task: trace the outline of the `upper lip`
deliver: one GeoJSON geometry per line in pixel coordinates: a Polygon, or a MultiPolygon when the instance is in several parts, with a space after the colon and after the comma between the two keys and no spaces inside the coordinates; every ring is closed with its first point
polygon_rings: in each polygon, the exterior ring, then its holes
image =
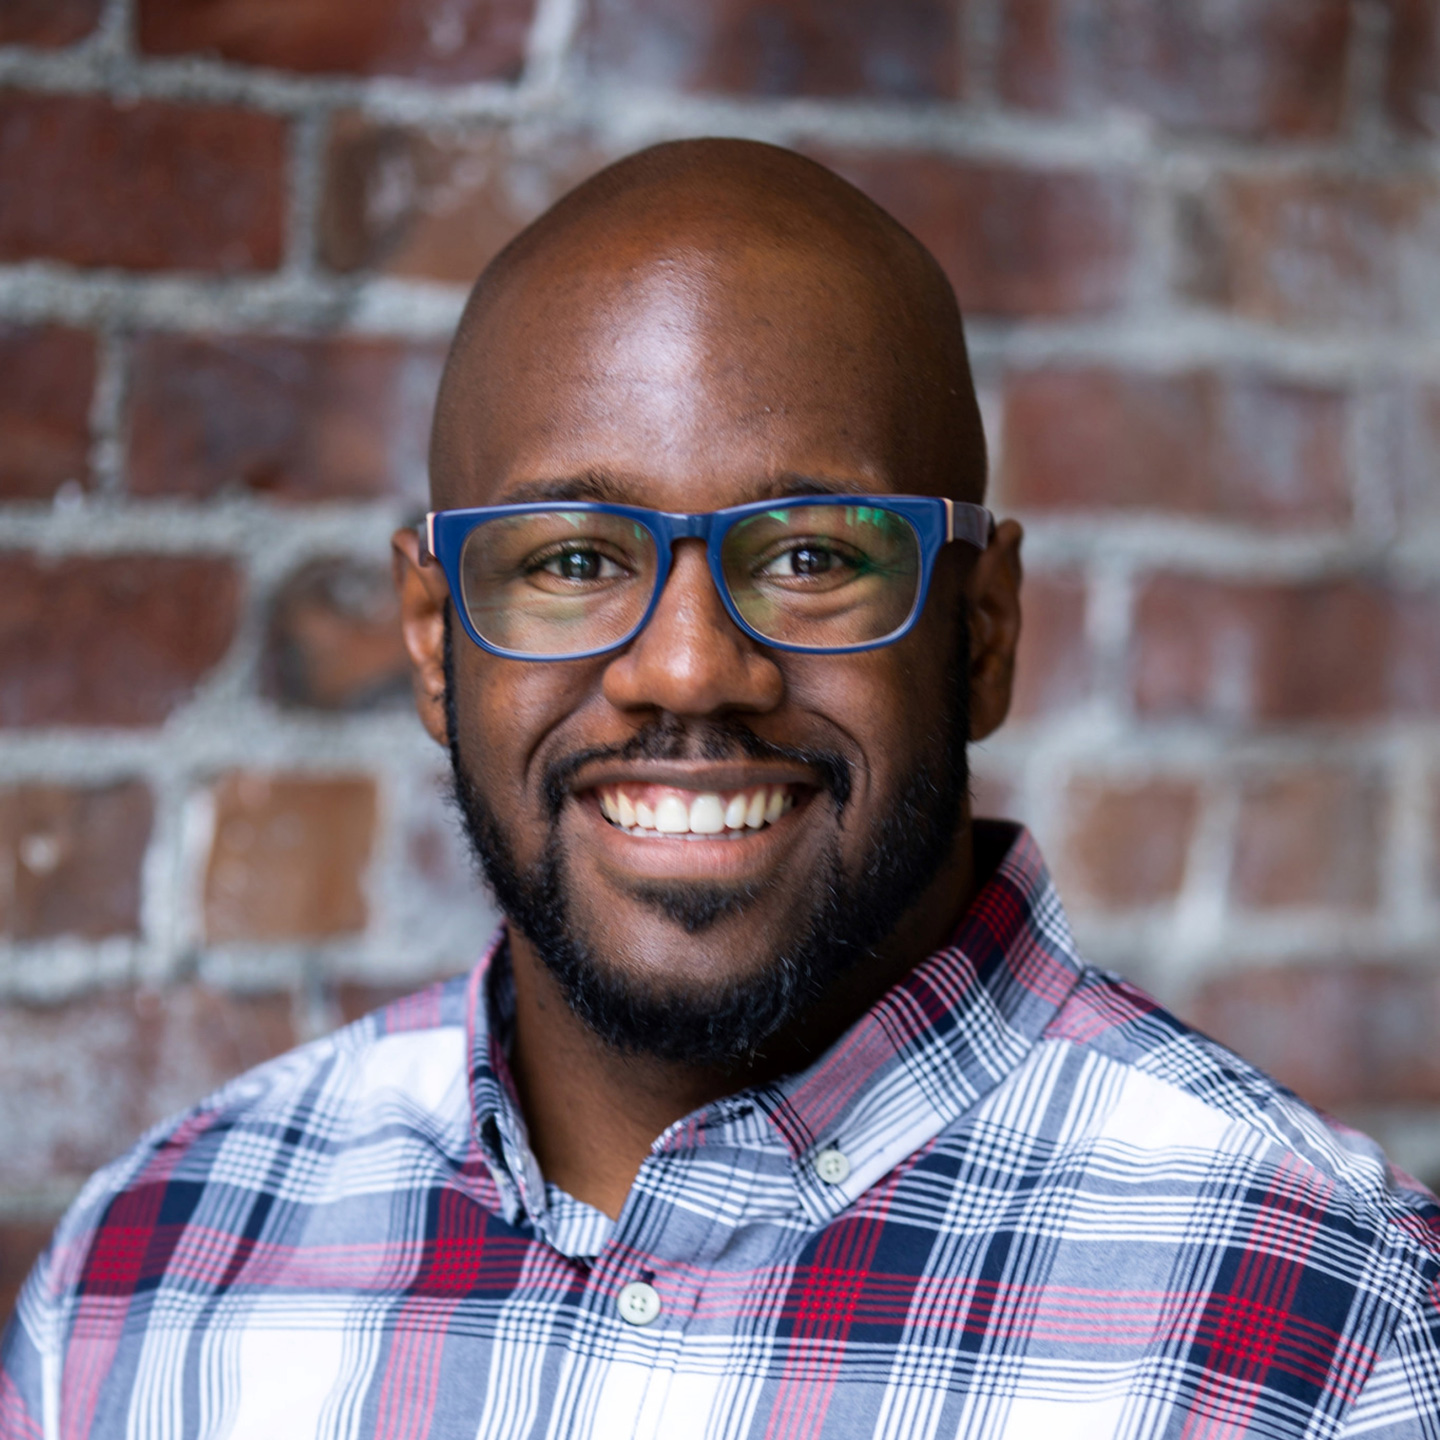
{"type": "Polygon", "coordinates": [[[605,786],[622,785],[657,785],[701,793],[744,791],[767,785],[771,786],[787,784],[819,788],[820,780],[814,771],[801,765],[736,760],[732,762],[688,761],[625,761],[597,762],[578,771],[569,784],[570,792],[577,794],[605,786]]]}

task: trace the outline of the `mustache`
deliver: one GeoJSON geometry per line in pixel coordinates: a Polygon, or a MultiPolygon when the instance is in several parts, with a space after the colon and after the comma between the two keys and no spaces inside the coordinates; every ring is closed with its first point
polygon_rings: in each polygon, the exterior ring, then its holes
{"type": "Polygon", "coordinates": [[[551,821],[558,819],[574,776],[585,766],[600,761],[667,760],[727,760],[739,758],[799,764],[815,771],[839,814],[848,803],[852,790],[851,767],[844,757],[835,751],[785,746],[765,740],[738,720],[721,720],[688,723],[674,716],[663,716],[647,724],[621,745],[586,748],[549,763],[542,774],[542,792],[551,821]]]}

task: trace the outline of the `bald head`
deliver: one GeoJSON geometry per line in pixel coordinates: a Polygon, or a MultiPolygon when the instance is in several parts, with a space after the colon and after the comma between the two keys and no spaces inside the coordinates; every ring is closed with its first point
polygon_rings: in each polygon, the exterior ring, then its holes
{"type": "MultiPolygon", "coordinates": [[[[432,448],[432,492],[437,507],[487,503],[522,470],[537,438],[551,455],[566,426],[575,430],[574,469],[594,473],[583,435],[603,432],[637,458],[714,443],[719,433],[703,411],[724,411],[728,429],[754,437],[757,463],[773,472],[792,468],[778,439],[765,433],[781,420],[857,433],[872,479],[885,488],[979,500],[985,481],[984,445],[958,310],[948,280],[923,245],[863,194],[815,162],[778,147],[736,140],[698,140],[656,146],[609,167],[573,191],[516,238],[484,271],[468,302],[441,383],[432,448]]],[[[698,494],[688,508],[712,508],[698,494]]]]}

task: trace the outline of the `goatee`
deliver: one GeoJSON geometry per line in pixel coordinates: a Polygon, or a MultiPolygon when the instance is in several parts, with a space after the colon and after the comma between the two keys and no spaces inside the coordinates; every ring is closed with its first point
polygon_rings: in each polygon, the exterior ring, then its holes
{"type": "MultiPolygon", "coordinates": [[[[843,819],[850,797],[850,767],[837,753],[775,746],[736,721],[688,724],[667,716],[645,727],[621,747],[586,751],[548,767],[541,781],[548,809],[548,833],[540,860],[528,870],[519,866],[508,838],[462,755],[456,711],[451,622],[447,607],[444,650],[447,720],[454,798],[473,852],[506,917],[526,936],[558,982],[571,1008],[602,1040],[619,1051],[703,1067],[729,1068],[753,1059],[771,1037],[795,1024],[835,981],[889,934],[934,878],[950,853],[961,819],[967,787],[968,647],[962,625],[953,664],[950,708],[933,762],[918,766],[876,824],[861,872],[847,874],[836,845],[824,859],[811,895],[796,895],[791,933],[776,937],[772,953],[744,977],[719,986],[656,992],[594,952],[573,910],[559,825],[569,775],[582,765],[605,759],[746,758],[804,763],[821,778],[821,793],[811,803],[829,802],[843,819]]],[[[752,904],[758,895],[752,888],[678,884],[645,886],[634,894],[686,934],[703,932],[752,904]]]]}

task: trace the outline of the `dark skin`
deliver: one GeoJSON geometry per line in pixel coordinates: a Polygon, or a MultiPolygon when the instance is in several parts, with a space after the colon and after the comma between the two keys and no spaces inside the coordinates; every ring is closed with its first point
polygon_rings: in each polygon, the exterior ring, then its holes
{"type": "MultiPolygon", "coordinates": [[[[437,415],[431,474],[437,508],[580,495],[679,511],[708,510],[808,488],[979,499],[984,468],[957,317],[929,257],[853,190],[797,156],[739,142],[692,142],[621,166],[566,201],[481,280],[452,353],[437,415]]],[[[1005,521],[983,555],[959,544],[945,548],[917,627],[892,646],[838,657],[780,652],[751,641],[727,617],[697,541],[680,541],[655,617],[625,649],[590,660],[532,664],[487,655],[455,628],[457,743],[523,867],[538,862],[551,824],[539,782],[545,766],[588,748],[617,746],[660,717],[694,727],[732,717],[774,744],[839,752],[850,764],[854,791],[840,814],[803,767],[700,758],[593,766],[576,774],[558,819],[574,914],[596,954],[641,987],[701,990],[749,973],[793,927],[797,897],[813,895],[829,855],[858,874],[878,816],[912,771],[941,748],[959,616],[969,615],[970,738],[988,736],[1007,714],[1019,626],[1020,528],[1005,521]],[[701,791],[788,782],[801,801],[777,823],[740,841],[635,840],[602,819],[595,787],[635,781],[701,791]],[[638,893],[652,881],[749,886],[754,899],[698,933],[688,935],[638,893]]],[[[745,1062],[716,1070],[616,1052],[578,1020],[529,938],[511,929],[517,1011],[512,1064],[535,1154],[549,1180],[615,1218],[655,1138],[677,1119],[727,1094],[807,1065],[952,932],[975,890],[977,866],[967,814],[935,878],[893,931],[802,1019],[745,1062]]],[[[447,743],[442,631],[449,590],[439,566],[424,564],[414,531],[396,533],[395,566],[419,714],[436,742],[447,743]]]]}

